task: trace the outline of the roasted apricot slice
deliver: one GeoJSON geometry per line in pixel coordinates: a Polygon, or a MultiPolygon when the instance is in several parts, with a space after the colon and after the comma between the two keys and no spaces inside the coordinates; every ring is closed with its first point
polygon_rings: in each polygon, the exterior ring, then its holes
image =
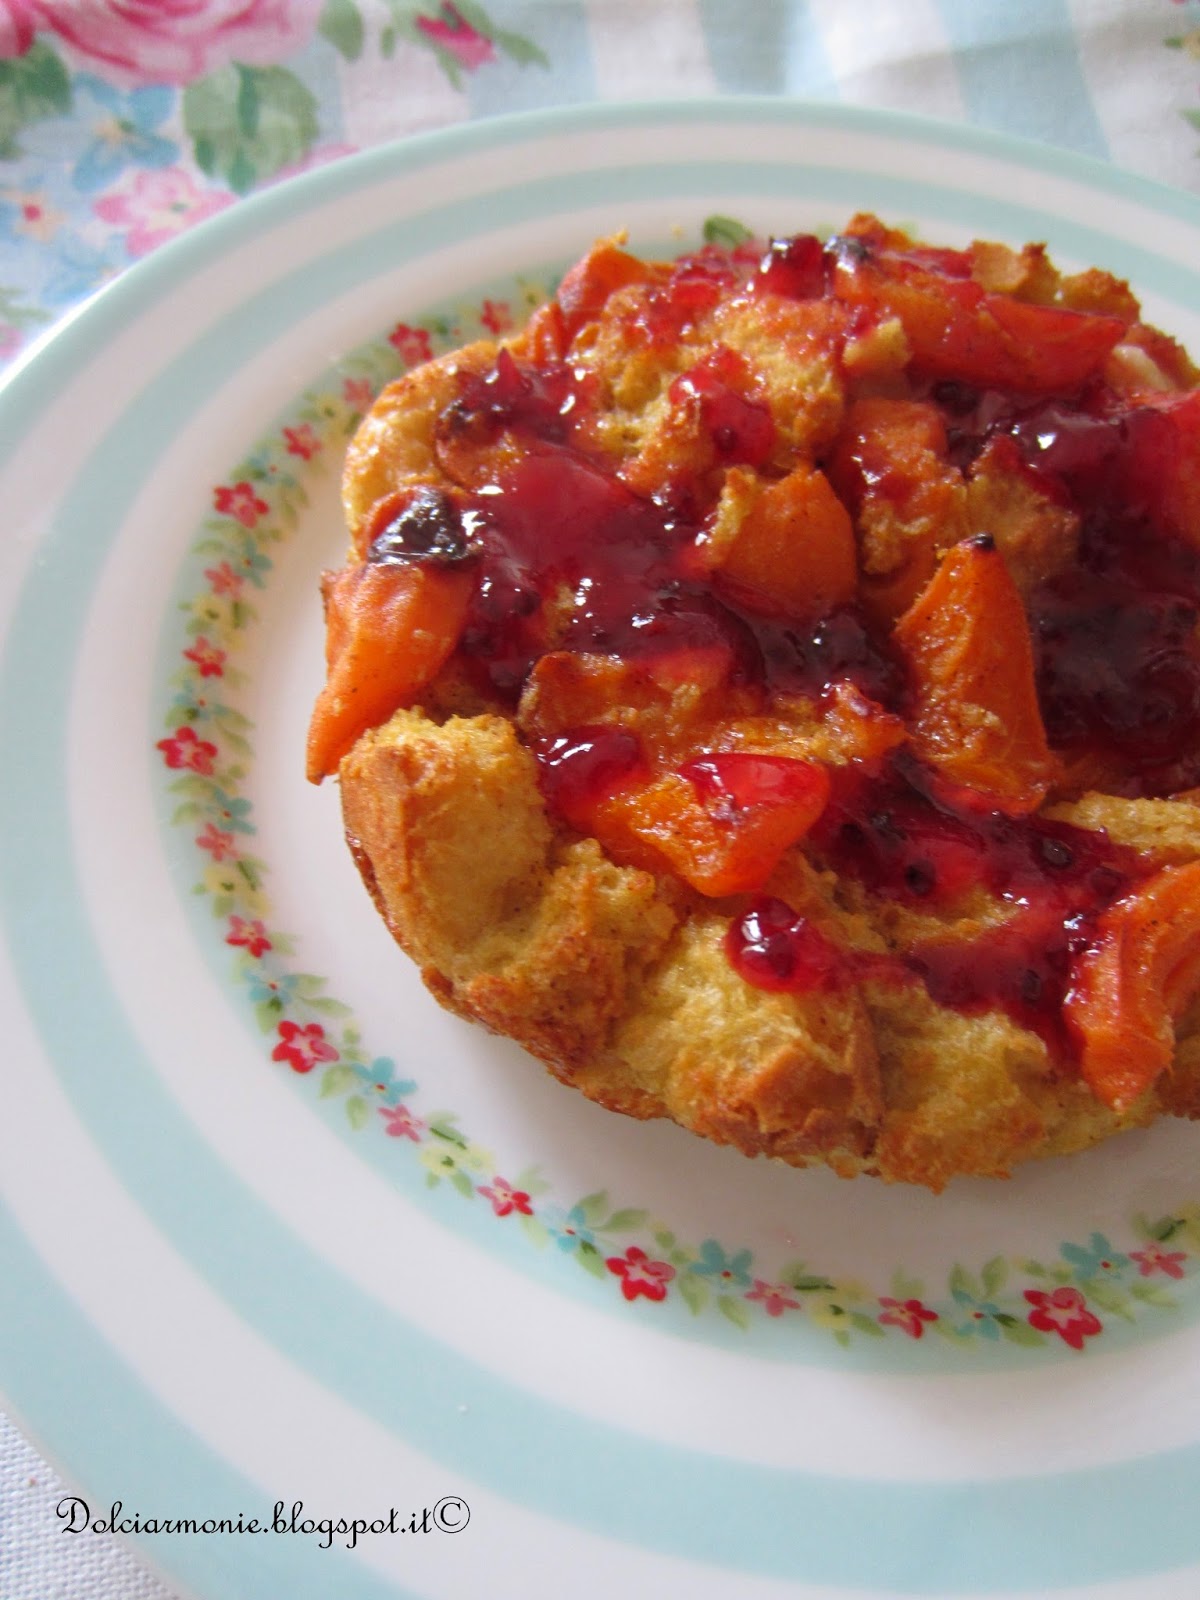
{"type": "Polygon", "coordinates": [[[832,485],[854,516],[859,546],[862,604],[880,622],[890,622],[914,600],[935,570],[938,554],[969,534],[966,489],[961,472],[948,461],[945,424],[935,405],[920,401],[877,396],[858,399],[849,409],[827,468],[832,485]]]}
{"type": "Polygon", "coordinates": [[[853,599],[857,583],[856,549],[852,521],[822,471],[802,463],[781,479],[770,482],[760,491],[747,476],[727,485],[717,516],[718,537],[713,541],[713,571],[720,587],[751,610],[790,617],[821,617],[853,599]]]}
{"type": "Polygon", "coordinates": [[[925,376],[1032,394],[1070,392],[1098,372],[1127,329],[1124,319],[1017,301],[1006,295],[989,293],[968,276],[958,276],[957,253],[899,252],[852,240],[839,253],[834,273],[834,293],[845,303],[874,311],[880,318],[896,316],[904,327],[912,352],[912,371],[925,376]]]}
{"type": "Polygon", "coordinates": [[[410,703],[431,681],[457,645],[474,587],[474,574],[468,569],[412,562],[405,564],[363,564],[323,577],[326,635],[327,680],[316,701],[307,738],[307,777],[315,783],[334,771],[362,733],[385,722],[400,707],[410,703]]]}
{"type": "Polygon", "coordinates": [[[1065,1017],[1079,1044],[1082,1076],[1099,1099],[1119,1113],[1129,1108],[1171,1065],[1175,1049],[1174,1025],[1200,990],[1200,862],[1163,868],[1133,893],[1114,904],[1099,920],[1097,942],[1080,957],[1065,1008],[1065,1017]]]}
{"type": "Polygon", "coordinates": [[[831,790],[828,775],[820,765],[788,758],[741,752],[701,755],[644,788],[631,790],[598,806],[592,823],[597,836],[617,857],[635,865],[665,865],[704,895],[716,897],[756,891],[763,886],[787,849],[807,834],[825,808],[831,790]]]}
{"type": "Polygon", "coordinates": [[[980,535],[953,547],[920,597],[895,626],[894,641],[907,663],[914,700],[912,739],[917,752],[954,782],[989,792],[1005,810],[1019,814],[1034,810],[1043,798],[1055,768],[1038,705],[1032,647],[1021,597],[992,539],[980,535]]]}

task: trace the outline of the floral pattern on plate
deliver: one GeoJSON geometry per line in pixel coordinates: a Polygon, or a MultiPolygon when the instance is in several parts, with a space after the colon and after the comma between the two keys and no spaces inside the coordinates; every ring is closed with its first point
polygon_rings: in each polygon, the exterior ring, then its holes
{"type": "Polygon", "coordinates": [[[602,1190],[563,1206],[535,1167],[502,1173],[493,1154],[463,1130],[456,1112],[422,1107],[416,1082],[401,1073],[392,1057],[372,1054],[348,1007],[329,992],[326,978],[291,968],[297,942],[275,924],[251,801],[243,793],[253,757],[252,724],[235,703],[246,676],[235,664],[283,545],[307,504],[306,478],[340,459],[343,448],[380,388],[409,367],[471,339],[504,333],[545,296],[548,286],[517,279],[510,294],[392,328],[385,338],[355,351],[311,388],[211,490],[211,507],[193,547],[204,582],[183,605],[182,634],[157,748],[174,806],[171,823],[191,834],[199,869],[193,892],[207,900],[233,959],[233,976],[267,1039],[269,1061],[311,1083],[318,1098],[341,1101],[351,1130],[388,1139],[421,1165],[429,1188],[447,1185],[506,1227],[520,1229],[535,1249],[558,1251],[632,1305],[681,1300],[695,1317],[718,1316],[748,1333],[767,1322],[803,1318],[842,1345],[882,1339],[987,1348],[1093,1348],[1113,1321],[1137,1322],[1179,1311],[1175,1288],[1200,1273],[1200,1203],[1169,1215],[1132,1217],[1120,1246],[1099,1232],[1063,1242],[1050,1260],[995,1255],[972,1269],[958,1263],[936,1289],[898,1268],[885,1286],[830,1275],[808,1260],[760,1261],[752,1250],[708,1238],[692,1244],[643,1208],[621,1206],[602,1190]]]}

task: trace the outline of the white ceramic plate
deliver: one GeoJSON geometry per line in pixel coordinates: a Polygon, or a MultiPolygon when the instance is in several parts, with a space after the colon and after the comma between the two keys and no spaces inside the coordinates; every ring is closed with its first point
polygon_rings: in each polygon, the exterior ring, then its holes
{"type": "Polygon", "coordinates": [[[917,122],[771,101],[577,111],[473,126],[357,158],[245,203],[135,269],[46,345],[0,394],[0,562],[4,1074],[0,1078],[0,1380],[17,1412],[101,1510],[119,1498],[147,1556],[197,1596],[637,1596],[985,1594],[1194,1595],[1200,1571],[1200,1136],[1169,1125],[999,1184],[959,1183],[940,1198],[753,1164],[669,1128],[613,1118],[559,1087],[525,1057],[440,1013],[376,920],[343,846],[335,794],[302,781],[303,730],[323,664],[316,576],[342,549],[335,480],[341,447],[374,388],[411,360],[514,318],[594,236],[624,227],[646,248],[697,241],[705,217],[730,213],[764,234],[830,227],[867,208],[945,241],[1046,239],[1062,264],[1099,264],[1131,279],[1152,319],[1200,349],[1200,206],[1066,156],[917,122]],[[460,1533],[273,1531],[275,1502],[298,1521],[457,1518],[471,1511],[460,1533]],[[146,1530],[179,1519],[267,1524],[267,1534],[146,1530]]]}

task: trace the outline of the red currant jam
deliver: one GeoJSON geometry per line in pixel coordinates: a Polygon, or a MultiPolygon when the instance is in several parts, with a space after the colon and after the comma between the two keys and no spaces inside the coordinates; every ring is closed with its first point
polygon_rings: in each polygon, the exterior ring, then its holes
{"type": "MultiPolygon", "coordinates": [[[[420,501],[382,526],[372,560],[471,559],[480,575],[459,654],[489,694],[514,705],[538,657],[556,650],[720,662],[729,688],[757,688],[762,711],[777,697],[821,698],[838,682],[850,682],[886,712],[909,711],[907,681],[883,630],[872,629],[852,606],[804,620],[760,615],[715,588],[698,561],[720,474],[699,472],[651,497],[635,493],[590,441],[596,382],[564,363],[523,364],[504,351],[489,372],[463,377],[458,397],[438,422],[438,458],[458,487],[454,505],[420,501]]],[[[941,408],[952,462],[969,475],[982,452],[1080,517],[1079,557],[1028,596],[1040,702],[1051,743],[1060,754],[1123,775],[1104,784],[1131,794],[1162,794],[1200,783],[1200,558],[1176,525],[1200,426],[1200,399],[1187,395],[1132,402],[1096,380],[1078,392],[1037,398],[943,381],[912,390],[941,408]]],[[[882,899],[932,913],[928,926],[954,934],[982,897],[1004,918],[966,938],[936,936],[896,957],[846,951],[779,898],[757,897],[731,923],[728,958],[748,982],[779,993],[830,990],[868,978],[922,985],[937,1002],[967,1012],[998,1009],[1041,1036],[1059,1059],[1071,1059],[1061,1015],[1078,956],[1094,942],[1103,911],[1147,875],[1137,856],[1099,833],[1034,816],[1018,819],[992,808],[984,796],[948,785],[910,756],[883,765],[834,768],[827,802],[807,840],[818,861],[882,899]]],[[[801,236],[774,242],[760,262],[712,247],[681,260],[616,312],[633,344],[668,349],[732,293],[818,300],[872,267],[879,240],[801,236]]],[[[670,402],[700,418],[718,467],[742,463],[768,471],[778,441],[742,357],[720,347],[673,380],[670,402]]],[[[535,745],[543,793],[563,817],[586,820],[599,800],[649,778],[652,765],[631,731],[591,725],[535,745]]],[[[735,822],[748,807],[803,804],[807,765],[766,756],[720,754],[693,759],[680,769],[708,810],[735,822]]],[[[908,264],[968,291],[972,266],[967,253],[912,250],[908,264]]]]}
{"type": "Polygon", "coordinates": [[[918,908],[948,911],[978,889],[1012,908],[1002,923],[970,939],[931,940],[904,957],[902,964],[940,1003],[968,1012],[999,1009],[1044,1038],[1058,1056],[1071,1053],[1061,1020],[1073,960],[1093,938],[1097,918],[1149,872],[1135,851],[1112,843],[1104,833],[1036,816],[1017,819],[987,808],[981,797],[946,784],[912,758],[901,755],[879,777],[844,768],[835,774],[832,798],[810,837],[821,856],[842,875],[859,880],[875,894],[918,908]]]}
{"type": "Polygon", "coordinates": [[[761,262],[753,283],[753,292],[775,294],[799,300],[814,299],[823,296],[829,284],[828,258],[822,241],[814,235],[798,235],[792,237],[773,240],[761,262]]]}
{"type": "Polygon", "coordinates": [[[698,403],[703,423],[723,464],[744,463],[759,467],[769,459],[775,443],[775,429],[768,407],[743,397],[732,384],[741,361],[731,362],[732,353],[722,349],[674,380],[669,390],[669,398],[676,403],[692,399],[698,403]]]}
{"type": "Polygon", "coordinates": [[[1052,746],[1069,757],[1099,758],[1110,788],[1131,795],[1162,795],[1200,784],[1200,553],[1183,541],[1173,523],[1168,485],[1200,421],[1193,396],[1169,397],[1160,403],[1130,402],[1096,382],[1077,396],[1029,404],[995,391],[978,392],[957,384],[935,384],[932,394],[946,418],[952,458],[968,469],[986,443],[1000,439],[1043,491],[1075,509],[1082,519],[1078,559],[1070,573],[1047,580],[1029,598],[1042,716],[1052,746]]]}
{"type": "Polygon", "coordinates": [[[762,989],[798,993],[838,986],[845,981],[846,956],[822,933],[779,898],[758,897],[742,915],[734,919],[726,936],[726,950],[732,966],[745,980],[762,989]]]}
{"type": "MultiPolygon", "coordinates": [[[[709,507],[685,492],[667,502],[636,495],[602,458],[584,448],[582,426],[591,403],[588,387],[564,367],[526,368],[504,352],[492,372],[465,378],[459,397],[438,423],[444,465],[463,482],[463,513],[480,576],[460,645],[460,654],[488,690],[507,703],[515,702],[537,658],[553,649],[652,658],[701,649],[725,657],[729,684],[818,696],[832,683],[849,679],[880,704],[895,705],[904,693],[903,676],[883,645],[874,642],[857,614],[847,608],[830,617],[787,623],[753,614],[714,592],[708,579],[696,573],[695,548],[709,507]]],[[[774,447],[774,427],[768,410],[735,390],[728,362],[720,355],[676,379],[681,392],[695,398],[722,461],[761,463],[774,447]]]]}
{"type": "Polygon", "coordinates": [[[725,939],[726,954],[735,971],[753,986],[770,991],[802,994],[822,990],[833,991],[867,979],[902,981],[909,975],[893,958],[843,949],[784,901],[776,897],[759,896],[731,923],[725,939]]]}
{"type": "Polygon", "coordinates": [[[727,817],[731,821],[751,807],[767,805],[782,806],[822,799],[828,794],[828,780],[823,769],[801,760],[748,753],[710,754],[690,761],[678,770],[689,781],[712,815],[727,817]]]}
{"type": "Polygon", "coordinates": [[[587,817],[596,803],[629,782],[645,777],[646,768],[639,740],[634,734],[622,728],[609,725],[576,728],[566,735],[538,740],[534,747],[541,789],[547,803],[569,820],[578,816],[587,817]]]}

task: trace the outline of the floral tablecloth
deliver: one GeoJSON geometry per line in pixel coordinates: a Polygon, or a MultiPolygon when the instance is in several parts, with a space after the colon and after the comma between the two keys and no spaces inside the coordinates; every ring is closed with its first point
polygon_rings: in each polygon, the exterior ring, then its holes
{"type": "MultiPolygon", "coordinates": [[[[1200,0],[723,0],[0,0],[0,368],[84,299],[165,241],[260,188],[366,147],[467,119],[581,101],[748,93],[786,95],[912,111],[1015,133],[1097,157],[1162,182],[1200,190],[1200,0]]],[[[52,1512],[64,1488],[13,1426],[0,1416],[0,1600],[163,1600],[166,1591],[110,1541],[63,1541],[52,1512]]]]}

